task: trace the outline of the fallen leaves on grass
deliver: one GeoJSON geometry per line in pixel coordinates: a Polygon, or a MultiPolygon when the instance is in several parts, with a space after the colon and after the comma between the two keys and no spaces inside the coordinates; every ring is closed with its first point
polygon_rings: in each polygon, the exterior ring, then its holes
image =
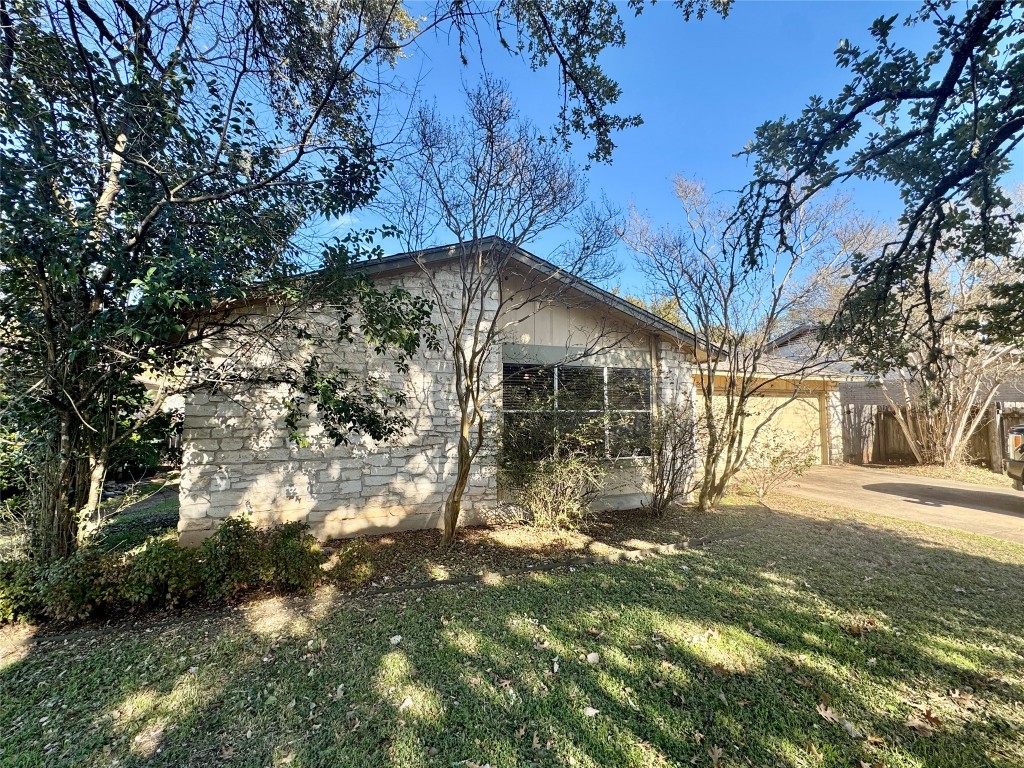
{"type": "Polygon", "coordinates": [[[927,722],[916,716],[911,715],[905,723],[905,725],[915,731],[918,735],[925,736],[931,736],[934,732],[934,728],[927,722]]]}
{"type": "Polygon", "coordinates": [[[584,715],[588,717],[593,717],[599,714],[599,710],[591,706],[586,706],[583,711],[584,715]]]}
{"type": "Polygon", "coordinates": [[[848,634],[857,637],[879,630],[881,625],[872,617],[855,616],[845,628],[848,634]]]}
{"type": "Polygon", "coordinates": [[[968,692],[963,692],[958,689],[954,689],[949,692],[949,697],[955,704],[964,709],[972,708],[974,705],[973,695],[968,692]]]}
{"type": "Polygon", "coordinates": [[[864,738],[862,733],[848,720],[843,719],[839,723],[852,739],[858,740],[864,738]]]}
{"type": "Polygon", "coordinates": [[[831,707],[823,702],[819,702],[816,709],[820,716],[827,721],[838,725],[844,729],[852,739],[860,739],[864,738],[863,734],[848,720],[840,717],[831,707]]]}
{"type": "Polygon", "coordinates": [[[924,705],[912,705],[921,712],[920,716],[913,714],[906,720],[905,725],[913,730],[919,735],[924,736],[928,736],[932,735],[937,727],[941,725],[941,721],[930,708],[924,705]]]}
{"type": "Polygon", "coordinates": [[[822,702],[819,702],[816,708],[820,716],[829,722],[836,723],[840,722],[838,716],[831,707],[822,702]]]}

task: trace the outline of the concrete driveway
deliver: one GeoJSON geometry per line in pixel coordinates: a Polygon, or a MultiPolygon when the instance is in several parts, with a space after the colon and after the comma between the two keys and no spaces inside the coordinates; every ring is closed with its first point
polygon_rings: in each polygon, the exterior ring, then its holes
{"type": "Polygon", "coordinates": [[[926,478],[885,470],[848,466],[816,466],[784,488],[783,492],[804,498],[878,514],[986,535],[1024,545],[1024,492],[955,481],[926,478]]]}

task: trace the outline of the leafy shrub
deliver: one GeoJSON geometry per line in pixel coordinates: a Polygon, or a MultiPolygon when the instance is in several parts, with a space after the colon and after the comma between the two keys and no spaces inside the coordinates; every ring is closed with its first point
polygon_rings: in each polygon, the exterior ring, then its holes
{"type": "Polygon", "coordinates": [[[70,557],[53,563],[42,572],[38,585],[39,598],[43,613],[49,618],[64,621],[81,620],[93,614],[98,608],[119,603],[123,597],[123,586],[127,569],[123,555],[107,554],[88,547],[79,550],[70,557]]]}
{"type": "Polygon", "coordinates": [[[172,606],[191,599],[203,592],[203,575],[200,565],[199,554],[197,549],[182,547],[178,544],[176,534],[170,533],[163,536],[149,538],[137,551],[133,552],[123,590],[128,603],[140,605],[163,605],[172,606]]]}
{"type": "Polygon", "coordinates": [[[0,561],[0,623],[36,618],[42,613],[35,587],[38,576],[38,569],[30,560],[22,560],[0,561]]]}
{"type": "Polygon", "coordinates": [[[327,558],[315,537],[310,534],[306,524],[298,522],[290,522],[273,527],[266,533],[267,553],[272,574],[271,580],[274,587],[284,591],[308,591],[314,588],[324,577],[321,567],[327,558]]]}
{"type": "Polygon", "coordinates": [[[0,561],[0,623],[18,619],[46,618],[72,622],[90,617],[99,610],[126,604],[157,607],[171,606],[203,597],[215,600],[231,599],[248,589],[271,587],[284,591],[308,591],[328,578],[340,584],[356,585],[367,577],[367,564],[355,545],[335,556],[328,572],[323,567],[327,557],[304,523],[288,523],[268,529],[257,529],[246,519],[229,519],[197,549],[179,546],[173,533],[147,539],[140,547],[125,554],[104,552],[93,546],[84,547],[70,557],[40,569],[27,560],[0,561]]]}
{"type": "Polygon", "coordinates": [[[605,472],[601,464],[594,459],[577,454],[537,461],[518,487],[510,489],[513,502],[525,509],[531,522],[538,527],[573,530],[582,526],[590,512],[590,504],[600,492],[605,472]]]}
{"type": "Polygon", "coordinates": [[[746,458],[744,470],[744,479],[754,492],[759,501],[763,502],[774,490],[803,473],[817,461],[816,450],[812,441],[804,440],[796,433],[768,425],[759,432],[750,448],[746,458]]]}
{"type": "Polygon", "coordinates": [[[217,600],[231,599],[247,589],[260,587],[268,584],[272,581],[273,572],[264,536],[249,520],[242,518],[229,518],[221,524],[214,535],[204,541],[200,546],[201,573],[209,598],[217,600]]]}

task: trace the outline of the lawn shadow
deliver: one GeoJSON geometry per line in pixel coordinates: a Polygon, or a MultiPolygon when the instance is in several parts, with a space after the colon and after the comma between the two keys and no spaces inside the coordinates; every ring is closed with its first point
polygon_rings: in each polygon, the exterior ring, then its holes
{"type": "Polygon", "coordinates": [[[900,497],[906,502],[939,508],[950,506],[964,507],[985,513],[1003,515],[1024,519],[1024,497],[1008,489],[1004,492],[990,490],[944,487],[934,488],[922,483],[887,482],[867,484],[863,486],[865,490],[900,497]]]}
{"type": "Polygon", "coordinates": [[[310,597],[271,599],[238,611],[65,643],[42,642],[0,672],[0,764],[148,765],[434,766],[469,765],[711,765],[721,749],[720,766],[851,766],[858,762],[947,767],[1020,765],[1024,607],[1006,597],[1024,578],[1019,551],[1007,545],[992,554],[942,546],[943,534],[915,536],[841,520],[775,512],[757,533],[673,556],[395,595],[343,595],[324,589],[310,597]],[[938,721],[930,737],[905,726],[919,704],[938,721]]]}
{"type": "MultiPolygon", "coordinates": [[[[710,538],[731,535],[767,521],[771,511],[760,505],[735,505],[720,513],[694,516],[690,510],[679,508],[659,518],[640,510],[598,512],[579,530],[554,530],[522,525],[500,525],[463,528],[453,546],[447,550],[441,547],[441,531],[433,529],[384,534],[357,539],[355,544],[370,565],[372,576],[368,587],[392,586],[484,574],[517,572],[583,558],[613,558],[666,546],[683,546],[710,538]]],[[[353,546],[350,540],[328,542],[335,547],[353,546]]]]}

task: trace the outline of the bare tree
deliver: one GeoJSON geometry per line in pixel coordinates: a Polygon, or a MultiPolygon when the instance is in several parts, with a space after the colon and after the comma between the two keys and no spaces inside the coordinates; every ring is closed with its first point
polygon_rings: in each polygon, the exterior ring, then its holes
{"type": "MultiPolygon", "coordinates": [[[[845,340],[860,369],[879,378],[882,392],[918,464],[954,465],[964,462],[970,439],[984,423],[988,409],[1000,385],[1009,378],[1024,375],[1024,351],[1020,344],[1007,343],[991,336],[989,311],[1000,286],[1017,277],[1006,259],[996,257],[965,263],[941,256],[932,270],[932,316],[917,307],[904,310],[899,293],[890,296],[887,320],[870,324],[871,331],[853,332],[845,340]]],[[[849,302],[830,333],[842,341],[845,329],[862,327],[852,317],[859,307],[849,302]]]]}
{"type": "MultiPolygon", "coordinates": [[[[972,436],[984,423],[987,410],[1001,382],[1023,375],[1024,343],[1003,334],[1005,319],[1000,299],[1006,288],[1020,278],[1015,266],[1024,256],[1024,235],[1018,234],[1007,255],[993,253],[966,261],[959,252],[965,232],[954,232],[933,255],[926,286],[921,286],[924,278],[910,271],[902,277],[900,288],[878,293],[864,276],[875,262],[886,259],[886,251],[895,236],[892,226],[868,226],[854,243],[855,263],[861,268],[828,277],[828,288],[813,295],[800,309],[801,316],[819,325],[823,342],[863,372],[877,379],[882,393],[918,463],[948,465],[962,463],[972,436]],[[927,307],[920,299],[927,293],[927,307]]],[[[1012,217],[1022,214],[1022,188],[1003,193],[1012,203],[1005,213],[1012,217]]]]}
{"type": "Polygon", "coordinates": [[[746,460],[751,444],[771,417],[796,398],[806,377],[828,365],[828,356],[813,356],[804,361],[771,359],[768,353],[772,341],[793,309],[811,293],[820,288],[820,282],[804,275],[825,275],[848,254],[839,229],[845,213],[845,203],[838,199],[817,207],[806,207],[793,219],[788,236],[774,255],[751,267],[740,244],[733,210],[712,200],[701,183],[677,177],[674,189],[683,209],[683,223],[677,227],[655,228],[648,219],[634,212],[623,236],[653,284],[656,292],[673,300],[685,325],[693,332],[696,343],[698,439],[701,443],[701,475],[697,503],[701,511],[715,509],[746,460]],[[769,412],[753,425],[748,422],[753,398],[769,392],[785,394],[769,412]]]}
{"type": "MultiPolygon", "coordinates": [[[[439,311],[443,344],[452,355],[458,416],[457,471],[444,503],[444,546],[453,541],[470,472],[486,441],[487,409],[502,386],[487,375],[488,366],[510,328],[549,304],[563,300],[580,280],[601,277],[617,237],[607,215],[587,203],[585,185],[579,173],[559,147],[540,141],[536,130],[518,115],[505,83],[488,78],[467,93],[467,115],[451,122],[430,108],[420,109],[415,120],[415,153],[397,172],[395,189],[387,204],[393,218],[402,228],[407,248],[414,250],[445,241],[454,242],[453,253],[457,261],[454,284],[425,266],[422,270],[439,311]],[[523,282],[503,279],[517,271],[517,251],[522,245],[575,219],[582,237],[553,256],[559,267],[553,272],[533,272],[523,282]]],[[[599,348],[601,340],[595,336],[567,355],[584,356],[599,348]]]]}
{"type": "Polygon", "coordinates": [[[651,425],[650,448],[650,458],[648,462],[648,477],[651,493],[649,508],[652,514],[660,517],[677,504],[687,499],[697,487],[694,470],[697,453],[697,444],[694,419],[690,408],[662,404],[651,425]]]}

